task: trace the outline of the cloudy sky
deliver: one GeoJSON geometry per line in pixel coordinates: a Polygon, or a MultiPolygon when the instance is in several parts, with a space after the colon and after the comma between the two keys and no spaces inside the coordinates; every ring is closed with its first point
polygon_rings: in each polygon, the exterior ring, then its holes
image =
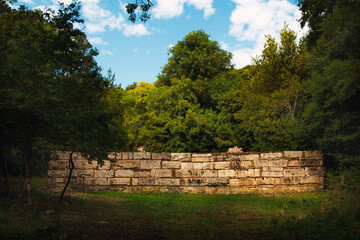
{"type": "MultiPolygon", "coordinates": [[[[127,20],[128,16],[125,12],[125,6],[127,2],[133,2],[133,0],[82,0],[82,16],[86,22],[80,28],[86,32],[89,40],[100,52],[96,60],[105,73],[110,67],[116,76],[116,82],[124,87],[132,83],[141,81],[154,82],[162,67],[166,64],[168,57],[168,49],[175,44],[191,31],[202,29],[210,35],[212,40],[218,41],[222,48],[233,53],[233,62],[237,68],[244,66],[251,63],[251,58],[261,53],[265,40],[265,34],[270,34],[278,39],[280,31],[283,27],[285,22],[301,36],[306,33],[307,29],[301,29],[297,20],[300,18],[300,13],[296,4],[296,0],[153,0],[154,6],[151,12],[152,18],[146,23],[132,23],[127,20]]],[[[18,4],[24,4],[29,8],[57,8],[57,0],[18,0],[18,4]]],[[[69,5],[72,0],[58,0],[69,5]]]]}

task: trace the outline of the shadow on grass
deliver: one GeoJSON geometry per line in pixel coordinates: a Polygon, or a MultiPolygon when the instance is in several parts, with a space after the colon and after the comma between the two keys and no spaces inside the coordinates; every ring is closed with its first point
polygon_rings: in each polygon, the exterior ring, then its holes
{"type": "Polygon", "coordinates": [[[40,187],[34,193],[34,206],[30,209],[24,200],[18,199],[16,194],[9,197],[0,197],[0,239],[152,239],[360,239],[360,217],[359,196],[349,193],[345,194],[336,192],[302,193],[290,195],[277,196],[239,195],[189,195],[167,194],[132,194],[108,192],[84,193],[74,193],[71,197],[67,196],[62,204],[58,204],[58,196],[47,191],[40,187]]]}

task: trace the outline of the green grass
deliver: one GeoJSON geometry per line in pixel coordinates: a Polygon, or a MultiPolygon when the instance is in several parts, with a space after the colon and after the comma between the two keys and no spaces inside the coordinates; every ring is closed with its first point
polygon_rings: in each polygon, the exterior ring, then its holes
{"type": "Polygon", "coordinates": [[[360,213],[359,198],[356,194],[328,191],[324,191],[316,193],[303,193],[283,195],[193,195],[167,194],[136,194],[109,192],[79,193],[73,193],[71,197],[66,197],[64,202],[59,204],[57,200],[58,196],[44,190],[45,185],[43,179],[35,179],[34,205],[30,209],[24,200],[20,200],[16,195],[0,198],[0,239],[174,239],[360,239],[360,213]]]}

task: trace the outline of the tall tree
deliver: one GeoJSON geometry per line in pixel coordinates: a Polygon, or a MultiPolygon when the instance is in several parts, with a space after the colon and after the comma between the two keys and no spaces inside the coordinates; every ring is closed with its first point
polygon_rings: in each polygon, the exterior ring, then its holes
{"type": "Polygon", "coordinates": [[[274,38],[270,36],[266,36],[267,40],[261,55],[254,59],[254,72],[251,80],[245,83],[240,95],[240,102],[244,105],[235,115],[236,119],[240,120],[244,129],[248,129],[249,135],[253,137],[252,149],[261,151],[270,150],[293,149],[300,149],[304,147],[302,142],[303,136],[300,130],[301,123],[300,121],[305,99],[304,85],[308,77],[306,63],[305,65],[306,52],[301,41],[297,41],[296,33],[285,26],[280,35],[280,43],[277,43],[274,38]]]}
{"type": "Polygon", "coordinates": [[[306,113],[312,132],[319,147],[324,150],[326,157],[326,164],[330,167],[338,166],[342,167],[355,166],[360,166],[360,161],[359,157],[360,153],[360,112],[358,107],[360,103],[360,49],[359,45],[360,39],[360,1],[339,0],[335,1],[326,1],[326,4],[318,6],[314,1],[303,1],[299,3],[303,12],[303,21],[315,26],[311,30],[310,35],[315,31],[319,34],[315,43],[312,43],[310,63],[311,69],[311,78],[312,78],[310,91],[312,101],[308,104],[306,113]],[[332,5],[330,9],[326,6],[332,5]],[[314,17],[316,20],[311,21],[314,17]]]}
{"type": "Polygon", "coordinates": [[[172,86],[172,79],[177,79],[188,78],[195,82],[197,86],[194,92],[196,94],[198,101],[202,106],[206,106],[209,101],[209,97],[206,90],[207,90],[209,79],[216,77],[220,73],[233,69],[233,65],[231,64],[232,54],[222,49],[216,41],[210,40],[210,36],[201,30],[191,32],[187,35],[173,47],[169,51],[170,56],[167,63],[163,68],[161,74],[158,75],[158,78],[155,84],[157,86],[172,86]]]}
{"type": "Polygon", "coordinates": [[[100,161],[106,157],[109,150],[117,147],[112,140],[117,138],[110,129],[112,119],[106,98],[109,89],[112,85],[111,81],[101,76],[100,69],[93,58],[98,54],[87,40],[85,33],[73,27],[75,23],[82,23],[79,13],[80,6],[76,1],[67,6],[61,4],[56,15],[51,11],[29,10],[22,6],[18,10],[12,9],[7,1],[1,1],[0,25],[1,29],[1,41],[5,47],[1,48],[0,85],[0,111],[3,117],[1,127],[1,140],[7,144],[5,151],[15,147],[21,154],[26,168],[26,173],[29,205],[31,202],[31,168],[33,161],[43,154],[49,154],[50,151],[61,150],[80,152],[89,157],[100,161]]]}

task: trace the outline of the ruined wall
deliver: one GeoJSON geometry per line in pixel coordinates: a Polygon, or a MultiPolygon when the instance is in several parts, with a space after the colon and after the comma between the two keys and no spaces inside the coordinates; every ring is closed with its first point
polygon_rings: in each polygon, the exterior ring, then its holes
{"type": "MultiPolygon", "coordinates": [[[[264,193],[299,191],[310,191],[323,188],[324,178],[323,156],[321,151],[284,151],[284,152],[244,153],[161,153],[135,152],[113,153],[107,157],[111,160],[106,160],[104,166],[98,166],[96,162],[89,162],[79,155],[74,154],[75,167],[69,188],[74,190],[87,191],[152,192],[194,193],[217,194],[264,193]]],[[[69,153],[60,151],[58,160],[49,162],[48,179],[48,186],[55,191],[61,190],[66,183],[68,174],[68,161],[69,153]]]]}

